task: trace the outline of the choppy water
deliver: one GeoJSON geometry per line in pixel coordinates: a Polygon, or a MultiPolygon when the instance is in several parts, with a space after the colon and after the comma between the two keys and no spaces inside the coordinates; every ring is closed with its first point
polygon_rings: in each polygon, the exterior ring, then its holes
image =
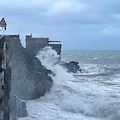
{"type": "Polygon", "coordinates": [[[29,117],[25,119],[28,120],[81,120],[120,120],[120,51],[62,51],[61,59],[66,62],[72,61],[76,61],[80,63],[79,64],[82,70],[82,73],[68,73],[63,67],[58,64],[54,64],[57,60],[59,56],[54,51],[49,48],[47,48],[37,55],[38,58],[46,68],[52,70],[55,74],[55,76],[52,76],[54,83],[52,87],[50,92],[46,93],[45,96],[44,96],[39,99],[31,101],[28,101],[27,106],[27,108],[29,112],[29,117]]]}

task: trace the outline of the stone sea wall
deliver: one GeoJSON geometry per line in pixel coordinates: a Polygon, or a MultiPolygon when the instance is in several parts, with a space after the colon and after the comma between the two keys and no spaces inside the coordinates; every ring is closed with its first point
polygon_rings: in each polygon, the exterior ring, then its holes
{"type": "Polygon", "coordinates": [[[49,90],[52,84],[52,79],[47,75],[51,72],[44,68],[38,60],[37,58],[33,57],[29,54],[25,48],[23,48],[20,42],[19,36],[15,35],[9,35],[2,38],[2,41],[6,42],[6,59],[7,67],[5,71],[5,99],[5,116],[6,116],[5,120],[9,120],[9,116],[11,119],[12,120],[17,120],[19,116],[20,117],[24,117],[28,115],[27,114],[25,100],[30,100],[38,98],[41,96],[42,96],[46,93],[45,92],[49,90]]]}

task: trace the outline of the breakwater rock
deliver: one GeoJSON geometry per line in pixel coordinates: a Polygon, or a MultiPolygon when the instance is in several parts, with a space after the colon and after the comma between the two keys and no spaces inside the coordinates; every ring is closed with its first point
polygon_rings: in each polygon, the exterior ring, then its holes
{"type": "Polygon", "coordinates": [[[61,61],[63,62],[60,62],[61,65],[69,71],[67,72],[71,72],[76,73],[78,71],[82,72],[81,71],[83,70],[81,70],[79,65],[78,62],[72,61],[68,63],[61,61]]]}
{"type": "MultiPolygon", "coordinates": [[[[50,72],[43,67],[38,59],[29,55],[29,54],[25,48],[23,48],[20,42],[19,36],[15,35],[10,35],[3,37],[1,40],[5,42],[6,42],[6,55],[7,59],[6,64],[8,69],[10,69],[11,73],[8,77],[10,81],[9,80],[9,84],[6,83],[6,87],[10,88],[8,90],[8,92],[6,92],[6,95],[9,96],[6,101],[9,101],[10,110],[11,118],[13,120],[17,120],[18,117],[22,117],[27,115],[26,111],[25,113],[25,108],[26,106],[24,101],[22,100],[30,100],[38,98],[41,96],[42,96],[46,93],[45,92],[49,90],[52,84],[52,79],[48,75],[50,72]],[[14,110],[15,106],[17,106],[16,109],[15,108],[14,110]]],[[[6,77],[6,81],[8,80],[6,77]]]]}

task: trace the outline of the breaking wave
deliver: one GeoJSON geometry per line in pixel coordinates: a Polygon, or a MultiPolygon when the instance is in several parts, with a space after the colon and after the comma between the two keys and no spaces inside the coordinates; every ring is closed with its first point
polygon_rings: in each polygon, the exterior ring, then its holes
{"type": "MultiPolygon", "coordinates": [[[[77,114],[77,113],[81,113],[87,116],[92,116],[100,118],[102,118],[110,120],[120,120],[120,97],[119,92],[118,85],[117,87],[116,85],[114,90],[111,83],[111,85],[106,85],[105,83],[112,81],[113,82],[112,78],[108,80],[107,79],[106,74],[104,78],[102,75],[96,76],[96,70],[98,74],[99,73],[106,73],[105,66],[93,65],[92,64],[88,66],[86,65],[82,66],[83,70],[83,73],[80,73],[80,75],[85,75],[76,77],[71,73],[68,73],[66,69],[64,68],[59,64],[58,63],[59,59],[59,55],[50,47],[46,47],[41,51],[39,51],[36,57],[42,62],[40,63],[55,74],[50,76],[52,77],[54,83],[52,87],[50,92],[45,94],[45,96],[41,97],[40,100],[49,103],[53,103],[61,108],[61,110],[71,112],[77,114]],[[84,73],[92,73],[93,77],[86,77],[87,74],[84,73]]],[[[116,79],[117,84],[119,81],[119,79],[116,79]]],[[[76,73],[77,76],[79,73],[76,73]]]]}

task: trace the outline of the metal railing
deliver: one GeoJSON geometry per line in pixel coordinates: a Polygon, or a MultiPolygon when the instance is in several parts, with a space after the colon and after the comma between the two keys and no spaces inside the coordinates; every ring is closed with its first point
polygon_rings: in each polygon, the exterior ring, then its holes
{"type": "Polygon", "coordinates": [[[61,44],[61,41],[49,41],[49,44],[61,44]]]}

